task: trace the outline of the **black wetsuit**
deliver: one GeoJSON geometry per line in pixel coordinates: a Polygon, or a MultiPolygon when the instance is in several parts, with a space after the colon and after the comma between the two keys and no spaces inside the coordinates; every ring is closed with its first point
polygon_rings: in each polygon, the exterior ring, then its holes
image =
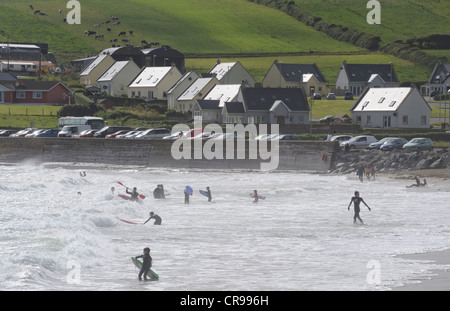
{"type": "Polygon", "coordinates": [[[211,202],[212,198],[211,190],[207,190],[208,203],[209,202],[211,202]]]}
{"type": "Polygon", "coordinates": [[[155,199],[160,199],[164,198],[164,195],[162,191],[164,191],[159,187],[158,187],[154,189],[153,194],[155,199]]]}
{"type": "Polygon", "coordinates": [[[139,193],[137,192],[136,192],[131,191],[130,193],[128,189],[126,189],[126,193],[131,195],[130,199],[134,201],[138,200],[139,193]]]}
{"type": "Polygon", "coordinates": [[[142,281],[142,276],[144,276],[144,280],[147,280],[147,275],[152,265],[152,259],[150,255],[148,254],[144,254],[142,255],[134,257],[137,258],[143,258],[143,263],[140,271],[138,276],[140,281],[141,279],[142,281]]]}
{"type": "Polygon", "coordinates": [[[369,211],[370,209],[363,199],[360,197],[353,196],[352,198],[348,208],[350,208],[350,206],[353,202],[354,204],[354,213],[355,213],[353,218],[355,223],[357,218],[361,223],[363,223],[363,222],[359,215],[360,211],[360,203],[362,202],[368,207],[369,211]]]}
{"type": "Polygon", "coordinates": [[[152,219],[155,219],[154,225],[161,225],[162,220],[161,217],[155,214],[152,216],[146,221],[143,223],[145,224],[152,219]]]}

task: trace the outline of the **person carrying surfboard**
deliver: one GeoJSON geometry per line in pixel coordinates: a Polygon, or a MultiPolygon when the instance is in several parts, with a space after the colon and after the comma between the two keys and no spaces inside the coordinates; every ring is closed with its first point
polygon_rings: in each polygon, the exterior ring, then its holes
{"type": "Polygon", "coordinates": [[[134,186],[133,191],[129,191],[129,190],[128,186],[126,189],[126,193],[131,195],[130,200],[135,201],[137,201],[139,196],[139,193],[137,192],[137,188],[135,187],[134,186]]]}
{"type": "Polygon", "coordinates": [[[212,198],[212,196],[211,191],[209,186],[207,187],[206,187],[208,202],[211,202],[212,198]]]}
{"type": "Polygon", "coordinates": [[[150,218],[142,224],[145,224],[152,219],[155,219],[154,224],[155,225],[161,225],[162,220],[161,217],[155,214],[153,213],[155,212],[150,212],[150,218]]]}
{"type": "Polygon", "coordinates": [[[152,258],[150,255],[150,248],[147,247],[143,249],[144,254],[140,255],[135,257],[135,259],[141,258],[143,259],[143,263],[140,271],[138,277],[141,282],[142,280],[142,275],[144,278],[144,280],[148,280],[147,276],[152,265],[152,258]]]}
{"type": "Polygon", "coordinates": [[[254,190],[254,191],[253,195],[254,199],[253,203],[257,203],[258,201],[258,196],[259,198],[257,191],[258,190],[254,190]]]}
{"type": "Polygon", "coordinates": [[[356,190],[353,197],[352,197],[348,207],[348,210],[350,210],[350,207],[353,202],[354,204],[354,218],[353,216],[354,222],[353,222],[355,225],[357,219],[359,220],[362,225],[363,223],[363,222],[359,215],[360,211],[360,203],[362,202],[366,205],[369,210],[370,211],[371,211],[370,207],[366,204],[364,200],[360,196],[359,192],[357,191],[356,190]]]}

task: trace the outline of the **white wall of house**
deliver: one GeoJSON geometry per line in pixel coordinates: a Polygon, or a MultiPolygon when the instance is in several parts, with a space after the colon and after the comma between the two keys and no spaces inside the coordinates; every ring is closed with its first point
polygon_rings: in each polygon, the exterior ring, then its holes
{"type": "Polygon", "coordinates": [[[104,92],[111,96],[115,96],[126,95],[128,94],[128,86],[131,82],[141,70],[133,61],[129,61],[112,79],[108,80],[103,80],[100,78],[97,82],[101,92],[104,92]]]}
{"type": "Polygon", "coordinates": [[[167,92],[182,76],[178,69],[174,65],[169,71],[156,85],[152,86],[137,87],[133,86],[134,87],[128,86],[128,97],[136,97],[152,99],[166,99],[165,97],[167,92]]]}
{"type": "Polygon", "coordinates": [[[178,107],[177,103],[177,99],[194,81],[199,78],[199,75],[193,71],[186,73],[182,80],[181,81],[177,81],[178,84],[172,86],[167,95],[168,107],[170,109],[175,109],[178,107]]]}

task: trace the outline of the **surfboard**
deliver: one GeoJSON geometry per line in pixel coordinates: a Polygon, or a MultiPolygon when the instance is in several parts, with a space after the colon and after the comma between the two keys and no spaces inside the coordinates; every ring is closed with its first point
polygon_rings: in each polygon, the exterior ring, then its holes
{"type": "Polygon", "coordinates": [[[140,223],[134,222],[119,218],[118,216],[117,219],[123,222],[130,224],[142,224],[140,223]]]}
{"type": "MultiPolygon", "coordinates": [[[[159,275],[151,269],[150,268],[148,276],[153,280],[159,280],[159,275]]],[[[134,265],[139,269],[141,269],[142,265],[142,262],[138,259],[134,258],[136,257],[131,257],[131,259],[134,265]]]]}
{"type": "Polygon", "coordinates": [[[199,190],[200,194],[204,196],[208,197],[208,192],[204,190],[199,190]]]}
{"type": "Polygon", "coordinates": [[[185,190],[185,194],[186,192],[189,196],[190,195],[193,193],[193,189],[189,186],[186,186],[185,190]]]}
{"type": "MultiPolygon", "coordinates": [[[[260,199],[265,200],[265,196],[259,195],[258,194],[258,199],[260,199]]],[[[254,193],[250,193],[250,197],[254,198],[254,193]]]]}

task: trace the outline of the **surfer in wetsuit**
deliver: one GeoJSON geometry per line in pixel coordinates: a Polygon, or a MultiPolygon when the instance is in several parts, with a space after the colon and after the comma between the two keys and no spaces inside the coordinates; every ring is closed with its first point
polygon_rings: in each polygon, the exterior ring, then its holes
{"type": "Polygon", "coordinates": [[[145,224],[152,219],[155,219],[154,225],[161,225],[162,220],[161,217],[155,214],[153,213],[155,212],[150,212],[150,218],[146,221],[143,223],[145,224]]]}
{"type": "Polygon", "coordinates": [[[360,211],[360,203],[362,202],[366,205],[369,210],[370,211],[371,211],[370,207],[366,204],[364,200],[359,196],[359,192],[357,191],[355,191],[355,196],[353,197],[352,198],[348,207],[348,210],[350,210],[350,207],[353,202],[354,204],[354,211],[355,213],[353,218],[354,220],[354,224],[356,223],[356,219],[358,219],[362,224],[363,222],[359,215],[360,211]]]}
{"type": "Polygon", "coordinates": [[[405,186],[408,188],[415,187],[420,187],[421,185],[419,178],[416,176],[415,177],[416,184],[413,184],[409,186],[405,186]]]}
{"type": "Polygon", "coordinates": [[[132,192],[129,191],[129,188],[126,188],[126,193],[131,195],[130,199],[134,201],[137,201],[138,200],[139,192],[138,194],[137,189],[138,188],[134,187],[132,192]]]}
{"type": "Polygon", "coordinates": [[[255,189],[253,195],[254,199],[253,203],[257,203],[259,198],[258,197],[257,189],[256,191],[255,189]]]}
{"type": "Polygon", "coordinates": [[[152,259],[150,255],[150,248],[147,247],[143,249],[144,254],[135,257],[136,259],[141,258],[143,259],[143,263],[140,271],[138,277],[140,281],[142,280],[142,276],[144,276],[144,280],[147,280],[147,275],[152,265],[152,259]]]}
{"type": "Polygon", "coordinates": [[[208,202],[211,202],[212,198],[212,196],[211,191],[209,186],[207,187],[206,187],[208,202]]]}

